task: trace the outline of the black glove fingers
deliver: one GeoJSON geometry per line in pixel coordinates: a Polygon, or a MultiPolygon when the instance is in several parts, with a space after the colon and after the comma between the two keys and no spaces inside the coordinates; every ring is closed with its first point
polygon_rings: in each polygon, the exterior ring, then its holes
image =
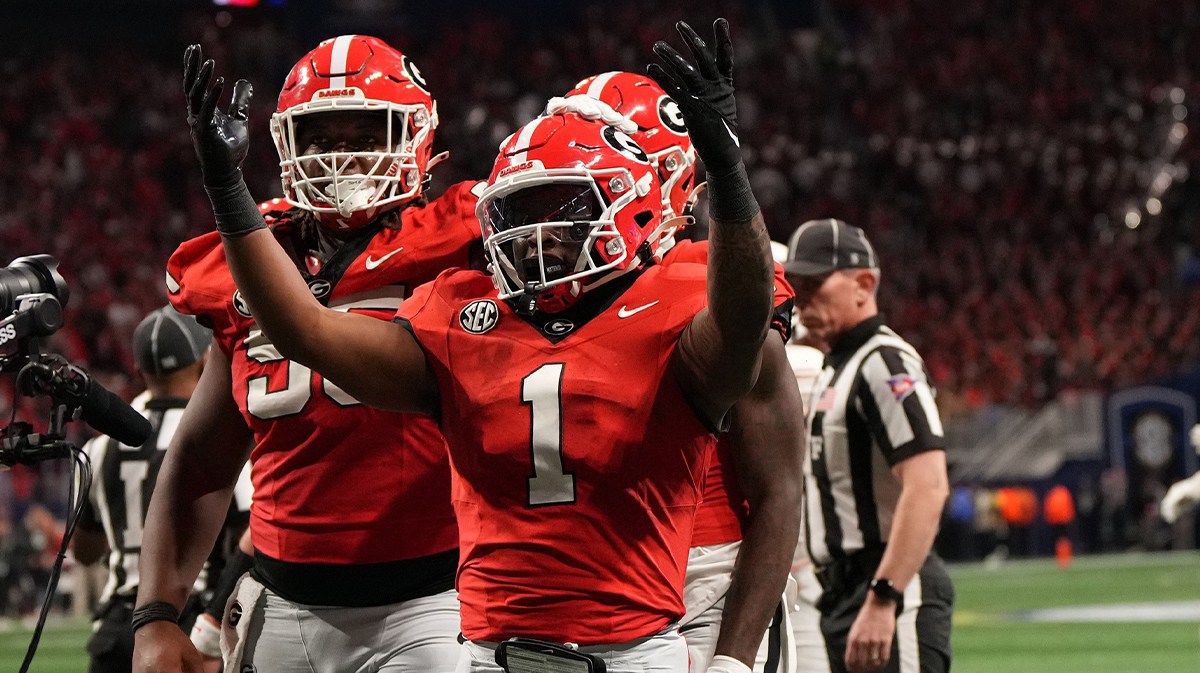
{"type": "Polygon", "coordinates": [[[231,102],[228,111],[228,115],[232,118],[239,120],[244,120],[248,119],[248,112],[253,93],[253,87],[246,79],[240,79],[234,84],[231,102]]]}
{"type": "Polygon", "coordinates": [[[732,81],[734,55],[728,20],[719,17],[714,23],[714,32],[716,44],[716,63],[721,76],[728,81],[732,81]]]}
{"type": "Polygon", "coordinates": [[[204,97],[199,118],[202,124],[206,125],[212,123],[213,118],[220,99],[223,92],[223,78],[218,77],[211,88],[204,97]]]}
{"type": "Polygon", "coordinates": [[[203,63],[193,81],[188,95],[189,107],[189,112],[194,116],[199,116],[204,104],[215,67],[215,62],[210,59],[203,63]]]}
{"type": "Polygon", "coordinates": [[[185,93],[190,97],[191,90],[198,70],[200,59],[200,49],[199,45],[192,44],[185,51],[184,88],[185,93]]]}
{"type": "Polygon", "coordinates": [[[685,59],[675,49],[665,42],[660,41],[655,44],[653,49],[669,68],[674,76],[692,92],[701,92],[707,87],[704,79],[692,64],[685,59]]]}
{"type": "Polygon", "coordinates": [[[675,26],[695,59],[697,69],[707,79],[717,79],[719,75],[715,59],[702,38],[684,21],[679,21],[675,26]]]}
{"type": "Polygon", "coordinates": [[[691,96],[690,94],[674,77],[658,64],[649,64],[647,67],[647,75],[659,85],[669,97],[678,103],[688,100],[691,96]]]}

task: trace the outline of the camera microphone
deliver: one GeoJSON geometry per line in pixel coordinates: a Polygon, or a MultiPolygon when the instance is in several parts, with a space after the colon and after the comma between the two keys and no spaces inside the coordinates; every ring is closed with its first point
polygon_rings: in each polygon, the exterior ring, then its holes
{"type": "Polygon", "coordinates": [[[149,420],[135,410],[121,398],[89,377],[87,391],[81,405],[81,419],[94,429],[128,446],[140,446],[148,440],[153,431],[149,420]]]}

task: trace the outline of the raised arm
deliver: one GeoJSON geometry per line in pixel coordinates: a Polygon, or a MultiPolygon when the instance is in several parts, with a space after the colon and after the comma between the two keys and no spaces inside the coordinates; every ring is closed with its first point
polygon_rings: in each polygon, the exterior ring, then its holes
{"type": "Polygon", "coordinates": [[[714,24],[715,48],[711,48],[683,21],[676,25],[695,60],[694,65],[663,41],[653,47],[667,67],[652,64],[647,71],[678,104],[694,147],[705,165],[710,199],[710,241],[708,267],[708,306],[698,314],[682,335],[677,353],[675,372],[691,401],[716,425],[740,397],[749,391],[757,376],[760,350],[768,330],[773,300],[773,268],[768,234],[757,203],[752,194],[737,139],[736,104],[732,82],[733,54],[727,21],[719,18],[714,24]]]}
{"type": "Polygon", "coordinates": [[[729,656],[752,668],[761,641],[783,593],[800,533],[801,462],[804,440],[804,414],[798,387],[781,339],[769,338],[763,344],[761,373],[751,392],[733,407],[731,433],[740,485],[749,503],[749,514],[727,598],[714,654],[729,656]]]}
{"type": "Polygon", "coordinates": [[[416,339],[401,326],[368,317],[325,308],[312,296],[294,263],[269,231],[246,186],[240,168],[248,147],[248,116],[252,87],[242,79],[235,84],[228,113],[216,108],[223,89],[223,79],[212,80],[214,61],[203,61],[199,45],[193,45],[185,52],[185,88],[192,137],[231,272],[257,323],[284,357],[312,368],[362,402],[379,408],[433,414],[438,410],[436,383],[416,339]]]}

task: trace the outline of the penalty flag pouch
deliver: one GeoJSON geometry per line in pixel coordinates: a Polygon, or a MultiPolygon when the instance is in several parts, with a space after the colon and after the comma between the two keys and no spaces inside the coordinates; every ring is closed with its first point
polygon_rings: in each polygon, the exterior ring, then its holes
{"type": "Polygon", "coordinates": [[[606,673],[604,661],[599,657],[581,652],[563,645],[527,638],[513,638],[499,644],[495,654],[496,663],[507,673],[606,673]]]}

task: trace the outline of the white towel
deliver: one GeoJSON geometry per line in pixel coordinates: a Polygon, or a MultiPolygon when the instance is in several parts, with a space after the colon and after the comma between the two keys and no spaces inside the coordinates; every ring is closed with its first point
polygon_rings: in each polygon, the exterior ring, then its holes
{"type": "Polygon", "coordinates": [[[221,647],[224,663],[224,673],[241,673],[241,661],[244,653],[246,637],[254,614],[263,598],[264,587],[247,573],[240,578],[226,606],[221,628],[221,647]]]}

